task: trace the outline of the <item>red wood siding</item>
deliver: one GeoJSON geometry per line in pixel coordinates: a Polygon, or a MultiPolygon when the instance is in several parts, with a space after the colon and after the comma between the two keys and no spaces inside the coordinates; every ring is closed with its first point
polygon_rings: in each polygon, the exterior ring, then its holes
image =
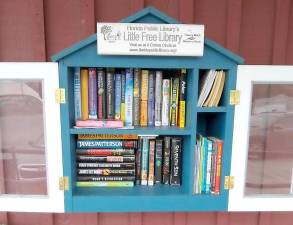
{"type": "MultiPolygon", "coordinates": [[[[147,6],[153,6],[163,11],[169,15],[185,23],[197,23],[206,24],[206,36],[245,58],[247,64],[293,64],[293,2],[289,0],[170,0],[44,0],[0,0],[0,61],[49,61],[52,55],[95,32],[96,21],[117,21],[147,6]]],[[[258,212],[244,213],[219,213],[215,212],[207,213],[203,212],[189,213],[103,213],[81,214],[51,214],[29,213],[0,213],[0,223],[12,225],[144,225],[157,225],[164,224],[181,225],[287,225],[292,224],[293,214],[284,212],[276,213],[262,213],[258,212]]]]}

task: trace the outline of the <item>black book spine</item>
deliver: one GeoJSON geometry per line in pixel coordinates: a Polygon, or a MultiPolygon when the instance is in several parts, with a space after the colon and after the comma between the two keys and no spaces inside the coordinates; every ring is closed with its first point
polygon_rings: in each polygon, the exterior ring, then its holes
{"type": "Polygon", "coordinates": [[[106,100],[105,83],[105,74],[102,68],[98,68],[97,73],[97,83],[98,91],[97,89],[98,97],[98,119],[105,119],[106,117],[106,100]]]}
{"type": "Polygon", "coordinates": [[[77,181],[134,181],[135,177],[136,176],[98,176],[92,175],[94,176],[79,176],[77,177],[77,181]]]}
{"type": "Polygon", "coordinates": [[[88,155],[105,156],[118,156],[129,155],[133,155],[135,153],[134,149],[76,149],[76,154],[79,155],[88,155]]]}
{"type": "Polygon", "coordinates": [[[107,104],[107,119],[114,119],[115,114],[114,111],[114,69],[107,69],[106,80],[107,84],[106,88],[107,104]]]}
{"type": "Polygon", "coordinates": [[[135,126],[139,126],[140,124],[140,82],[141,84],[140,78],[141,74],[140,69],[134,69],[134,80],[133,97],[133,125],[135,126]]]}
{"type": "Polygon", "coordinates": [[[165,184],[169,184],[170,182],[170,152],[171,138],[169,137],[164,137],[164,150],[163,167],[163,183],[165,184]]]}
{"type": "Polygon", "coordinates": [[[77,165],[78,168],[120,168],[125,169],[123,168],[130,169],[134,169],[135,167],[135,163],[107,163],[109,162],[102,163],[98,163],[92,162],[94,163],[88,162],[78,162],[77,165]]]}
{"type": "Polygon", "coordinates": [[[159,184],[162,183],[162,159],[163,145],[163,141],[162,139],[158,139],[156,140],[155,153],[155,183],[159,184]]]}
{"type": "Polygon", "coordinates": [[[170,184],[173,185],[181,185],[181,181],[182,165],[182,142],[180,138],[172,138],[171,143],[171,165],[170,184]]]}
{"type": "Polygon", "coordinates": [[[141,161],[142,153],[143,139],[141,138],[139,138],[138,143],[138,147],[136,151],[136,159],[135,157],[136,163],[136,183],[138,186],[141,182],[141,161]]]}

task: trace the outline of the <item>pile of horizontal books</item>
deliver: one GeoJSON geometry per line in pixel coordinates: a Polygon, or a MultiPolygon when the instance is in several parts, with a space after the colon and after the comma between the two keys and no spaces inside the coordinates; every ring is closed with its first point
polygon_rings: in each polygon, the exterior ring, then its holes
{"type": "Polygon", "coordinates": [[[75,119],[77,128],[86,127],[97,127],[115,128],[137,126],[147,127],[148,126],[171,126],[185,128],[186,74],[186,69],[166,70],[159,70],[135,69],[129,68],[125,69],[103,68],[75,68],[74,73],[74,91],[75,119]]]}

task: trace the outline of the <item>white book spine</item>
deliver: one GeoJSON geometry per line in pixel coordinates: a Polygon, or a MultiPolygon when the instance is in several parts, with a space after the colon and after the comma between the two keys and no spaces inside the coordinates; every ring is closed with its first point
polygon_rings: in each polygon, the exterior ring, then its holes
{"type": "Polygon", "coordinates": [[[163,97],[162,98],[162,126],[167,126],[169,125],[169,121],[170,103],[170,80],[168,79],[163,79],[162,92],[163,97]]]}
{"type": "Polygon", "coordinates": [[[155,126],[161,126],[162,124],[162,118],[161,120],[162,114],[162,71],[156,71],[156,80],[155,85],[156,83],[155,90],[155,126]]]}

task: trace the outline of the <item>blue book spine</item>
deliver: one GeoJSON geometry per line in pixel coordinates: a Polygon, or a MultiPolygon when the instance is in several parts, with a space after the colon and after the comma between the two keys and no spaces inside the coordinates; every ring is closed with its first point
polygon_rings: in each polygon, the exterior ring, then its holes
{"type": "Polygon", "coordinates": [[[207,138],[205,137],[203,137],[202,142],[203,140],[202,153],[202,177],[201,182],[202,180],[202,184],[201,187],[202,185],[201,192],[204,193],[205,193],[206,187],[206,166],[207,162],[206,164],[207,156],[207,138]]]}
{"type": "Polygon", "coordinates": [[[97,119],[97,86],[96,69],[94,68],[89,68],[89,89],[88,93],[89,93],[88,99],[89,103],[89,119],[97,119]]]}
{"type": "Polygon", "coordinates": [[[126,69],[126,75],[125,94],[125,126],[133,126],[133,86],[134,82],[133,77],[133,69],[126,69]]]}
{"type": "Polygon", "coordinates": [[[154,71],[150,71],[149,76],[148,96],[148,126],[153,126],[155,125],[154,121],[155,117],[155,76],[154,71]]]}
{"type": "Polygon", "coordinates": [[[80,69],[79,67],[75,67],[74,70],[74,94],[75,112],[75,120],[77,120],[81,119],[81,100],[80,83],[80,69]]]}
{"type": "Polygon", "coordinates": [[[116,120],[120,120],[121,118],[121,74],[115,74],[115,118],[116,120]]]}
{"type": "Polygon", "coordinates": [[[143,144],[142,150],[141,167],[141,185],[147,185],[148,179],[148,165],[149,147],[149,139],[147,137],[143,137],[142,145],[143,144]]]}
{"type": "Polygon", "coordinates": [[[211,173],[212,157],[213,145],[211,140],[207,139],[207,151],[206,162],[207,160],[206,167],[206,186],[205,193],[208,194],[210,193],[211,189],[211,173]]]}

